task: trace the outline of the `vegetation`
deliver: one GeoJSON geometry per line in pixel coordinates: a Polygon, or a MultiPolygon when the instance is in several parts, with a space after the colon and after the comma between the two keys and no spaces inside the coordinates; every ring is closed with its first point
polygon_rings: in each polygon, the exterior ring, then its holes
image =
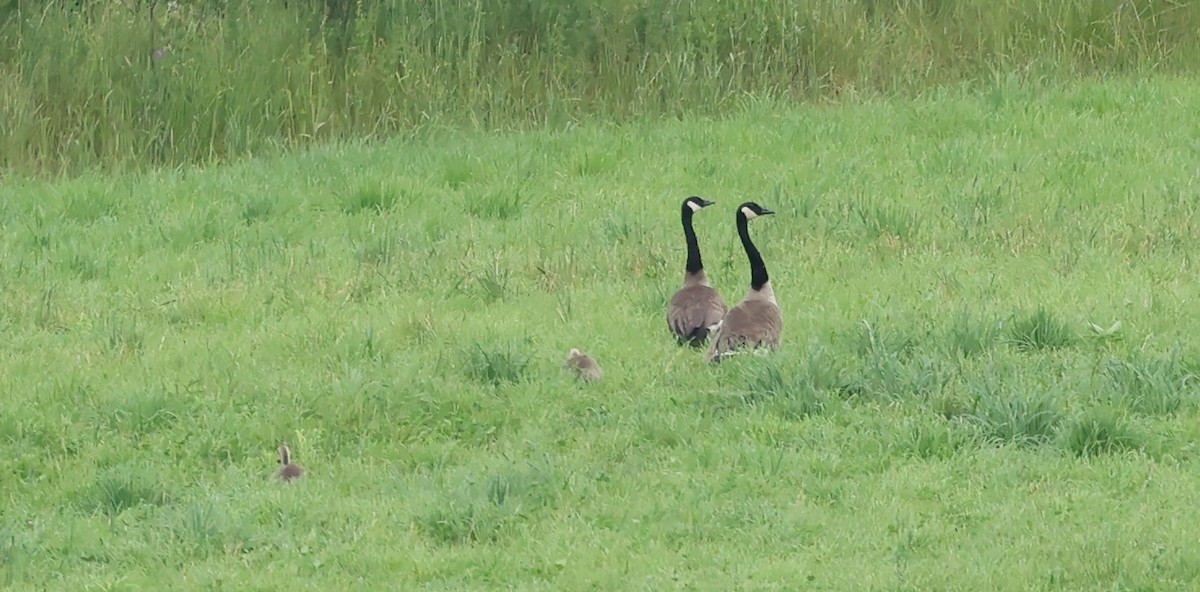
{"type": "Polygon", "coordinates": [[[438,126],[508,129],[562,127],[588,119],[626,121],[639,116],[720,113],[743,108],[747,102],[908,94],[960,80],[986,84],[1011,76],[1036,83],[1069,75],[1193,71],[1200,58],[1200,4],[1173,0],[921,0],[827,0],[800,3],[787,0],[599,0],[512,1],[292,0],[55,1],[40,3],[0,0],[0,169],[27,174],[73,172],[99,166],[122,169],[216,161],[327,140],[373,138],[438,126]]]}
{"type": "Polygon", "coordinates": [[[623,589],[1003,590],[1188,589],[1200,579],[1193,527],[1199,518],[1197,374],[1200,291],[1192,269],[1198,214],[1196,144],[1200,89],[1190,77],[1087,81],[1047,91],[1001,81],[977,93],[942,89],[917,98],[832,106],[755,106],[735,116],[489,134],[442,131],[365,147],[352,143],[212,168],[8,182],[0,204],[1,375],[0,420],[0,583],[11,589],[623,589]],[[715,368],[673,341],[663,320],[666,301],[683,277],[679,200],[694,192],[719,202],[695,218],[710,278],[731,302],[743,295],[749,276],[732,227],[735,204],[750,196],[779,213],[754,227],[785,315],[784,347],[772,356],[740,356],[715,368]],[[604,381],[583,385],[559,367],[570,347],[586,348],[606,369],[604,381]],[[287,442],[308,475],[288,485],[273,479],[278,443],[287,442]]]}

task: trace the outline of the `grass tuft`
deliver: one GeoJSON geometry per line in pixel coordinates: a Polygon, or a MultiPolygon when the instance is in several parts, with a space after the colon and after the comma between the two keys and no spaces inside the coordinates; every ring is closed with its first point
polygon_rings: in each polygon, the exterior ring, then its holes
{"type": "Polygon", "coordinates": [[[349,214],[355,214],[366,211],[378,213],[390,210],[401,200],[399,192],[380,184],[371,184],[360,187],[348,195],[344,200],[342,206],[342,212],[349,214]]]}
{"type": "Polygon", "coordinates": [[[252,550],[255,545],[251,544],[248,536],[243,531],[244,525],[228,515],[226,509],[216,507],[213,502],[197,502],[179,510],[170,526],[170,531],[174,536],[176,543],[182,546],[191,557],[203,559],[228,553],[236,554],[252,550]]]}
{"type": "Polygon", "coordinates": [[[860,358],[905,358],[914,351],[918,340],[909,333],[864,319],[859,323],[859,330],[852,341],[855,352],[860,358]]]}
{"type": "Polygon", "coordinates": [[[640,233],[640,228],[636,223],[631,221],[623,214],[614,212],[605,216],[601,222],[601,227],[603,230],[605,239],[610,242],[622,244],[638,237],[640,233]]]}
{"type": "Polygon", "coordinates": [[[919,416],[908,421],[907,428],[897,432],[897,439],[894,445],[903,454],[923,459],[949,459],[964,450],[972,449],[978,445],[978,433],[970,424],[925,416],[919,416]]]}
{"type": "Polygon", "coordinates": [[[395,239],[386,235],[370,239],[359,245],[355,251],[355,255],[358,262],[363,264],[385,266],[391,263],[402,249],[395,239]]]}
{"type": "Polygon", "coordinates": [[[753,362],[742,366],[742,381],[745,386],[741,393],[741,400],[750,405],[761,406],[786,419],[795,420],[821,414],[827,404],[819,386],[824,376],[807,374],[798,380],[783,360],[767,358],[752,359],[754,354],[742,356],[748,362],[753,362]]]}
{"type": "Polygon", "coordinates": [[[796,381],[801,387],[817,392],[838,392],[847,386],[844,367],[838,362],[838,356],[832,353],[825,347],[813,344],[808,350],[800,362],[796,365],[797,371],[796,381]]]}
{"type": "Polygon", "coordinates": [[[115,425],[139,435],[145,435],[151,432],[168,429],[187,414],[188,401],[186,392],[169,392],[161,388],[153,388],[123,398],[111,407],[100,411],[113,417],[115,425]]]}
{"type": "Polygon", "coordinates": [[[251,200],[242,207],[241,218],[244,223],[248,225],[263,221],[269,219],[273,213],[275,208],[275,204],[274,200],[263,198],[257,198],[251,200]]]}
{"type": "Polygon", "coordinates": [[[80,251],[75,251],[68,256],[66,262],[66,267],[78,278],[83,281],[95,280],[106,275],[108,271],[92,255],[86,254],[80,251]]]}
{"type": "Polygon", "coordinates": [[[979,425],[985,438],[996,443],[1010,443],[1020,445],[1036,445],[1048,443],[1053,439],[1063,419],[1063,414],[1055,397],[1047,393],[1027,393],[1006,392],[996,393],[978,399],[973,414],[979,425]]]}
{"type": "Polygon", "coordinates": [[[850,211],[855,221],[859,223],[864,231],[866,237],[871,240],[890,237],[903,242],[910,242],[917,238],[922,225],[922,219],[920,215],[900,205],[864,199],[851,204],[850,211]]]}
{"type": "Polygon", "coordinates": [[[859,359],[843,374],[841,389],[846,395],[895,400],[914,395],[928,395],[941,389],[950,377],[950,367],[946,360],[917,347],[918,339],[909,333],[892,329],[883,330],[876,324],[863,320],[861,324],[861,331],[850,343],[859,359]]]}
{"type": "Polygon", "coordinates": [[[554,504],[562,486],[561,479],[553,468],[531,464],[525,469],[494,473],[477,482],[471,480],[452,493],[439,492],[434,500],[413,516],[413,522],[418,531],[433,542],[443,545],[457,545],[473,543],[493,543],[505,536],[517,525],[532,518],[545,508],[554,504]]]}
{"type": "Polygon", "coordinates": [[[492,263],[473,275],[474,283],[482,300],[486,303],[492,303],[503,300],[510,292],[510,271],[494,259],[492,263]]]}
{"type": "Polygon", "coordinates": [[[1040,306],[1036,311],[1016,315],[1010,320],[1009,329],[1009,339],[1018,349],[1027,350],[1049,350],[1072,346],[1077,342],[1078,336],[1071,326],[1053,313],[1040,306]]]}
{"type": "Polygon", "coordinates": [[[519,189],[506,187],[479,197],[474,197],[468,200],[466,208],[471,215],[477,218],[495,220],[509,220],[518,218],[523,211],[525,204],[524,193],[519,189]]]}
{"type": "Polygon", "coordinates": [[[161,505],[167,503],[169,496],[166,487],[157,474],[145,468],[128,466],[122,466],[105,471],[96,478],[92,486],[83,492],[78,501],[79,505],[88,510],[98,511],[113,516],[140,505],[161,505]]]}
{"type": "Polygon", "coordinates": [[[1177,346],[1169,357],[1145,357],[1137,353],[1125,360],[1111,359],[1103,367],[1103,374],[1107,380],[1110,402],[1120,405],[1136,413],[1155,415],[1169,415],[1194,406],[1200,378],[1183,363],[1179,347],[1177,346]]]}
{"type": "Polygon", "coordinates": [[[116,200],[107,193],[88,193],[78,192],[67,195],[63,214],[70,219],[85,224],[90,224],[102,220],[109,220],[114,218],[117,212],[116,200]]]}
{"type": "Polygon", "coordinates": [[[1111,410],[1101,409],[1092,409],[1073,419],[1063,430],[1062,443],[1065,448],[1076,455],[1082,457],[1109,454],[1125,451],[1143,449],[1145,445],[1142,436],[1131,427],[1129,422],[1111,410]]]}
{"type": "Polygon", "coordinates": [[[467,377],[484,384],[494,386],[521,381],[530,363],[529,341],[512,340],[504,343],[476,343],[466,348],[463,355],[463,367],[467,377]]]}
{"type": "Polygon", "coordinates": [[[995,325],[977,319],[968,311],[964,309],[953,317],[945,334],[945,342],[950,351],[954,352],[963,357],[971,357],[981,354],[995,344],[997,337],[995,325]]]}
{"type": "Polygon", "coordinates": [[[473,161],[464,157],[455,156],[447,158],[443,163],[442,172],[442,178],[446,187],[453,190],[459,189],[474,179],[475,175],[475,171],[473,161]]]}
{"type": "Polygon", "coordinates": [[[106,318],[103,325],[104,342],[109,352],[116,354],[135,354],[140,353],[144,345],[144,331],[135,319],[113,314],[106,318]]]}

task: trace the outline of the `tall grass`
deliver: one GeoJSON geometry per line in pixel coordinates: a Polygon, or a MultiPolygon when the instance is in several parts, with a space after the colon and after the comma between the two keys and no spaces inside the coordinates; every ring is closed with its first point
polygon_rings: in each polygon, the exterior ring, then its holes
{"type": "Polygon", "coordinates": [[[961,1],[838,0],[798,3],[782,0],[639,0],[517,0],[332,0],[305,2],[224,0],[156,2],[113,0],[109,2],[3,3],[0,15],[0,169],[28,173],[71,171],[96,166],[126,168],[210,161],[333,138],[368,138],[434,123],[492,128],[558,125],[590,116],[614,119],[728,109],[747,96],[789,99],[913,91],[929,85],[1020,72],[1039,78],[1082,73],[1186,69],[1200,62],[1200,4],[1167,0],[961,1]]]}

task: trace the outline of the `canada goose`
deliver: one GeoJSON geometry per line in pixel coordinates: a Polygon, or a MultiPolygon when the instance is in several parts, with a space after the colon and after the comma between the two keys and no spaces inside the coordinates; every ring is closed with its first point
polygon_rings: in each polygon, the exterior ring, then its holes
{"type": "Polygon", "coordinates": [[[604,374],[602,369],[596,361],[590,356],[576,348],[572,348],[569,352],[568,357],[563,367],[576,373],[578,377],[586,381],[595,381],[601,379],[604,374]]]}
{"type": "Polygon", "coordinates": [[[696,235],[693,228],[692,218],[695,212],[716,202],[692,195],[683,201],[681,215],[687,249],[687,257],[683,287],[675,293],[669,303],[667,313],[667,323],[679,343],[694,346],[702,345],[726,313],[727,307],[719,294],[711,287],[704,271],[696,235]]]}
{"type": "Polygon", "coordinates": [[[778,348],[782,327],[782,317],[768,275],[767,269],[759,251],[750,239],[748,227],[749,220],[759,216],[775,213],[753,202],[746,202],[739,206],[736,213],[736,221],[738,233],[749,260],[751,272],[751,287],[743,300],[724,317],[707,355],[707,361],[715,362],[741,348],[746,347],[753,349],[763,347],[773,351],[778,348]]]}
{"type": "Polygon", "coordinates": [[[278,473],[278,477],[285,481],[289,481],[301,477],[304,473],[304,469],[297,465],[291,463],[290,450],[287,445],[279,445],[278,452],[280,457],[279,462],[281,467],[278,473]]]}

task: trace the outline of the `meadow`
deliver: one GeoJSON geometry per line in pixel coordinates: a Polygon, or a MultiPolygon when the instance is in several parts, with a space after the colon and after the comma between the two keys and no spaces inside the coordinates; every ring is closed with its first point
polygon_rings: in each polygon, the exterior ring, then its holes
{"type": "Polygon", "coordinates": [[[0,336],[0,499],[0,585],[20,589],[834,590],[1176,590],[1200,580],[1197,381],[1200,321],[1193,261],[1200,195],[1200,88],[1192,77],[1153,76],[1038,86],[1007,78],[979,88],[942,87],[911,98],[822,104],[757,101],[736,114],[498,133],[427,129],[383,143],[346,142],[221,166],[6,181],[0,208],[0,336]],[[665,302],[682,281],[684,254],[678,204],[690,193],[716,200],[695,218],[709,277],[730,303],[744,295],[749,277],[733,226],[734,207],[751,198],[778,212],[751,224],[785,314],[784,346],[772,356],[744,356],[713,367],[671,341],[664,319],[665,302]],[[559,367],[571,346],[593,352],[607,372],[598,384],[580,384],[559,367]],[[273,479],[279,442],[288,442],[309,475],[288,485],[273,479]]]}

